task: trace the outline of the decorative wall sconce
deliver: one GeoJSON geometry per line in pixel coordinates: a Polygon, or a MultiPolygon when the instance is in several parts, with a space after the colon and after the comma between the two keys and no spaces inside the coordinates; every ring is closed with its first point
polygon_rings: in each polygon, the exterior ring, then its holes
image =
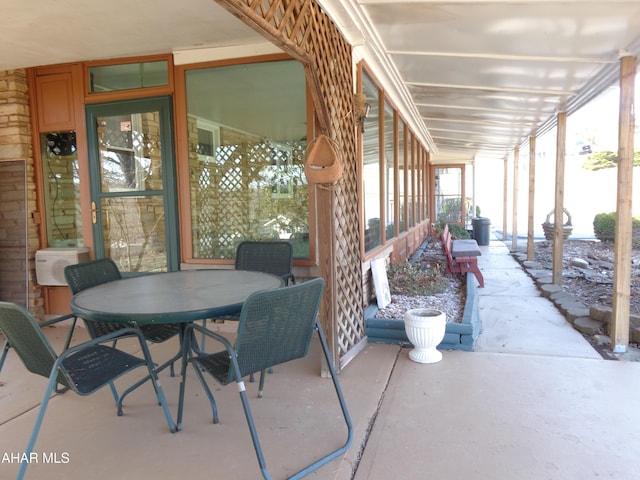
{"type": "Polygon", "coordinates": [[[367,103],[366,95],[357,92],[354,96],[354,112],[356,119],[357,123],[361,125],[362,131],[364,133],[364,120],[367,118],[371,108],[371,105],[367,103]]]}

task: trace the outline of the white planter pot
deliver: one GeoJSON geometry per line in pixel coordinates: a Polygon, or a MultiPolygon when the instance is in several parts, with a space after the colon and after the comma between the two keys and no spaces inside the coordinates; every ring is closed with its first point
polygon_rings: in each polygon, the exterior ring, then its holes
{"type": "Polygon", "coordinates": [[[437,345],[441,343],[445,335],[446,321],[446,314],[439,310],[424,308],[406,310],[404,317],[405,330],[409,341],[416,347],[409,352],[409,358],[414,361],[420,363],[434,363],[442,360],[442,353],[436,349],[437,345]]]}

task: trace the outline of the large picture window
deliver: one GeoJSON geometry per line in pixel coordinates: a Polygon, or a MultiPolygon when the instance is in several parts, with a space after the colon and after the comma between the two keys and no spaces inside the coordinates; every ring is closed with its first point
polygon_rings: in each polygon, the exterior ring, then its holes
{"type": "Polygon", "coordinates": [[[367,103],[371,106],[368,116],[364,121],[363,146],[363,164],[362,187],[364,202],[364,233],[365,252],[381,245],[381,223],[380,160],[380,123],[379,90],[370,77],[363,74],[363,93],[365,94],[367,103]]]}
{"type": "Polygon", "coordinates": [[[398,191],[399,213],[399,224],[400,232],[403,232],[407,231],[406,213],[406,188],[407,179],[406,144],[405,140],[406,134],[406,125],[402,120],[399,125],[398,140],[398,191]]]}
{"type": "Polygon", "coordinates": [[[395,195],[396,191],[395,186],[395,141],[394,110],[388,102],[384,102],[384,132],[385,172],[385,205],[386,239],[389,240],[395,236],[395,195]]]}
{"type": "Polygon", "coordinates": [[[303,168],[306,145],[306,85],[303,67],[296,60],[279,61],[186,70],[187,129],[189,162],[192,251],[193,259],[234,259],[237,243],[249,239],[285,239],[293,242],[295,258],[310,259],[309,234],[309,192],[303,168]]]}

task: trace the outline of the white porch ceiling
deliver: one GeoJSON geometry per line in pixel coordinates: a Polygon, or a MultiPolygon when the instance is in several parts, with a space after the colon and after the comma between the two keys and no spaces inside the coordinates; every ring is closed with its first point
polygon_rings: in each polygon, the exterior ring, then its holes
{"type": "Polygon", "coordinates": [[[432,158],[436,160],[487,158],[503,159],[525,143],[530,136],[543,133],[554,125],[559,112],[572,113],[619,80],[619,58],[624,55],[638,55],[640,48],[640,2],[629,0],[596,1],[592,0],[496,0],[492,1],[474,0],[352,0],[335,2],[328,0],[328,7],[355,44],[362,44],[363,58],[378,65],[379,69],[395,69],[396,82],[402,85],[417,117],[423,121],[435,147],[432,158]]]}
{"type": "MultiPolygon", "coordinates": [[[[623,55],[640,55],[640,0],[527,0],[454,0],[321,0],[322,5],[354,46],[354,57],[365,59],[391,95],[391,99],[433,151],[433,159],[503,158],[527,141],[528,137],[552,127],[558,112],[572,113],[618,80],[618,59],[623,55]]],[[[29,0],[28,9],[22,0],[4,0],[0,28],[0,70],[59,63],[174,52],[180,57],[200,60],[219,56],[222,48],[238,56],[264,52],[264,39],[212,0],[111,0],[107,2],[87,2],[83,0],[29,0]]]]}

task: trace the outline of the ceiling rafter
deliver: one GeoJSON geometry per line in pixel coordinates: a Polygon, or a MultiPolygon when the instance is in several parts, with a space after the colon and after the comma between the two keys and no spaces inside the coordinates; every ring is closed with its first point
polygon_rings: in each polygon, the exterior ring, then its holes
{"type": "Polygon", "coordinates": [[[418,107],[445,109],[453,109],[466,110],[479,111],[514,114],[533,114],[540,113],[540,110],[532,109],[510,109],[490,107],[481,107],[464,105],[448,104],[441,104],[431,103],[417,102],[414,104],[418,107]]]}
{"type": "Polygon", "coordinates": [[[614,57],[586,57],[564,56],[557,55],[553,56],[515,55],[491,53],[452,52],[420,51],[395,50],[387,50],[390,55],[424,56],[429,57],[471,58],[476,59],[514,61],[533,62],[548,62],[571,63],[608,64],[617,62],[617,55],[614,57]]]}
{"type": "Polygon", "coordinates": [[[451,122],[471,124],[484,125],[498,127],[512,128],[516,127],[523,128],[530,128],[532,125],[532,123],[519,123],[496,121],[471,120],[452,117],[432,117],[422,116],[422,119],[426,121],[434,121],[451,122]]]}
{"type": "Polygon", "coordinates": [[[462,130],[446,128],[441,128],[430,126],[429,129],[432,132],[446,132],[463,134],[474,135],[488,136],[497,137],[502,137],[513,138],[517,135],[507,133],[491,132],[478,131],[466,130],[462,130]]]}
{"type": "Polygon", "coordinates": [[[568,90],[554,90],[531,88],[525,88],[505,87],[482,85],[469,85],[447,84],[434,83],[410,81],[406,81],[405,85],[434,88],[451,89],[461,89],[485,91],[500,92],[507,92],[538,95],[559,96],[557,95],[566,96],[573,95],[575,92],[568,90]]]}

